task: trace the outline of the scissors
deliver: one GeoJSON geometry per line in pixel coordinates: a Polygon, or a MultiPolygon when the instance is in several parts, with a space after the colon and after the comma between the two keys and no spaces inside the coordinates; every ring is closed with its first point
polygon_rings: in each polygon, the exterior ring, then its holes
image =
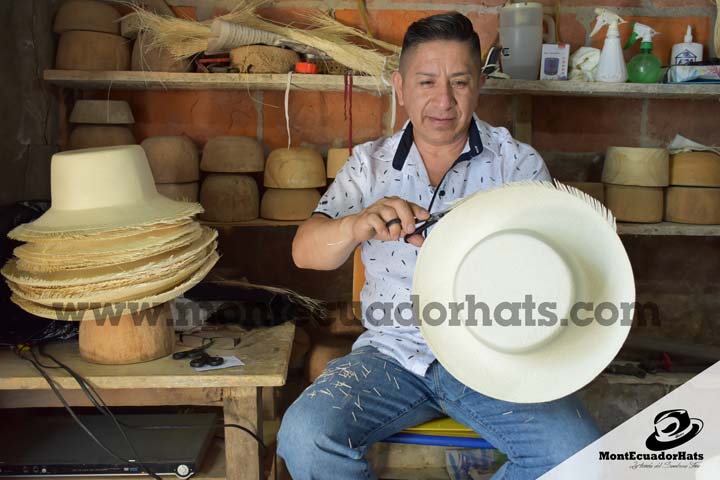
{"type": "MultiPolygon", "coordinates": [[[[449,209],[431,214],[427,219],[415,223],[416,228],[414,232],[410,234],[404,235],[404,241],[407,242],[410,237],[417,234],[422,234],[430,227],[436,223],[448,213],[453,209],[451,208],[449,209]]],[[[386,227],[401,223],[401,221],[399,218],[395,218],[386,222],[386,227]]]]}

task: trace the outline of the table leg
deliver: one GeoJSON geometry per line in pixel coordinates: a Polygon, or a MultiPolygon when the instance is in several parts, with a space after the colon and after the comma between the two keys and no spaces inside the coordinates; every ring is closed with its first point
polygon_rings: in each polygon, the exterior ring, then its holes
{"type": "MultiPolygon", "coordinates": [[[[248,433],[238,428],[225,427],[226,476],[228,480],[258,480],[260,476],[260,447],[256,440],[248,433]]],[[[240,425],[256,433],[262,439],[262,422],[261,389],[253,387],[224,388],[224,423],[240,425]]]]}

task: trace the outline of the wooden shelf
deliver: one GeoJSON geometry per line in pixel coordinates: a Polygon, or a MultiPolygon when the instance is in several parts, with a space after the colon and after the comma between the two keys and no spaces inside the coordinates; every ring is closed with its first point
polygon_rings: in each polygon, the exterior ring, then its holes
{"type": "MultiPolygon", "coordinates": [[[[151,89],[174,90],[286,90],[287,74],[218,74],[123,71],[96,71],[44,70],[43,79],[53,85],[77,89],[101,89],[142,90],[151,89]]],[[[649,84],[554,81],[505,80],[489,79],[481,91],[485,94],[604,97],[642,98],[677,98],[696,99],[720,97],[720,84],[649,84]]],[[[296,74],[292,77],[291,90],[338,92],[344,89],[343,75],[308,75],[296,74]]],[[[379,94],[389,93],[389,87],[368,76],[356,76],[353,80],[354,90],[379,94]]]]}
{"type": "Polygon", "coordinates": [[[720,225],[695,225],[666,222],[651,224],[640,224],[617,222],[617,230],[619,234],[624,235],[666,236],[720,236],[720,225]]]}
{"type": "MultiPolygon", "coordinates": [[[[43,80],[57,86],[78,89],[158,90],[286,90],[288,74],[178,73],[130,71],[94,71],[44,70],[43,80]]],[[[342,92],[344,88],[344,77],[340,75],[313,75],[293,74],[290,86],[291,90],[299,90],[333,92],[342,92]]],[[[378,94],[388,93],[389,89],[369,76],[354,76],[353,81],[354,90],[378,94]]]]}

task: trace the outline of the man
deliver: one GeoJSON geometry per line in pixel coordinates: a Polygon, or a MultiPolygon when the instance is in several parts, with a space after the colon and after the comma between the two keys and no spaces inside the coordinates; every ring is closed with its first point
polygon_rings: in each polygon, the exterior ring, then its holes
{"type": "Polygon", "coordinates": [[[367,331],[357,339],[350,355],[331,361],[321,376],[287,409],[278,437],[278,450],[294,479],[355,479],[375,478],[364,456],[368,446],[401,430],[441,416],[449,416],[468,426],[505,453],[509,460],[494,477],[501,479],[535,479],[598,437],[598,431],[582,405],[573,396],[541,404],[513,404],[489,398],[459,383],[434,358],[416,325],[402,320],[387,324],[392,313],[376,306],[389,302],[395,306],[409,301],[415,260],[424,236],[415,233],[415,222],[447,208],[451,202],[479,190],[519,180],[550,180],[549,174],[539,154],[529,146],[515,141],[506,129],[492,127],[473,116],[482,85],[480,44],[469,19],[458,13],[431,16],[411,24],[404,39],[399,71],[392,78],[399,102],[410,118],[404,129],[393,136],[357,146],[322,199],[314,215],[299,228],[293,244],[293,257],[298,267],[322,270],[338,269],[361,243],[367,281],[361,295],[367,331]]]}

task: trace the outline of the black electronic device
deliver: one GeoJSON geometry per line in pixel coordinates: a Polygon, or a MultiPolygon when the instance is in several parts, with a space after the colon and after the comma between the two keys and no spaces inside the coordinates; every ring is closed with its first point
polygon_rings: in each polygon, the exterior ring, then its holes
{"type": "Polygon", "coordinates": [[[137,460],[157,475],[172,475],[184,479],[190,477],[197,472],[220,422],[219,416],[214,413],[191,413],[187,414],[121,414],[115,415],[139,457],[135,456],[132,450],[111,418],[101,414],[77,414],[79,418],[98,439],[115,454],[124,459],[134,460],[130,463],[123,463],[106,452],[85,433],[69,415],[41,414],[28,418],[22,416],[6,418],[0,428],[0,433],[4,439],[0,448],[0,477],[89,476],[93,477],[138,475],[148,476],[137,460]]]}

